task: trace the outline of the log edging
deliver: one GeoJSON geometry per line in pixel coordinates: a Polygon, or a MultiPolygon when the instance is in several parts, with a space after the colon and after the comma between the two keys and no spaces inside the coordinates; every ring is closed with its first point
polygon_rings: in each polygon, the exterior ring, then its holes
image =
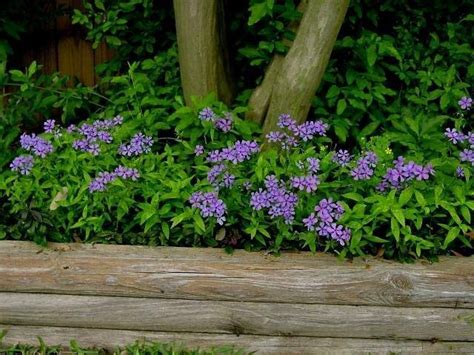
{"type": "Polygon", "coordinates": [[[11,329],[4,341],[15,341],[24,336],[25,340],[31,338],[33,331],[41,330],[39,335],[52,340],[65,339],[72,329],[79,329],[77,340],[93,341],[93,334],[111,334],[98,346],[110,347],[118,335],[128,338],[144,333],[151,339],[176,340],[178,334],[189,345],[202,345],[199,339],[205,339],[208,345],[234,344],[242,347],[247,340],[247,349],[267,353],[314,353],[309,349],[340,349],[382,352],[393,351],[419,351],[462,352],[464,348],[474,353],[474,257],[441,257],[439,263],[418,262],[413,264],[402,264],[372,258],[341,261],[330,255],[303,253],[284,253],[279,257],[241,251],[228,255],[218,249],[211,249],[69,244],[51,244],[48,250],[28,242],[1,241],[0,249],[0,325],[11,329]],[[341,345],[337,347],[329,339],[338,339],[341,345]]]}

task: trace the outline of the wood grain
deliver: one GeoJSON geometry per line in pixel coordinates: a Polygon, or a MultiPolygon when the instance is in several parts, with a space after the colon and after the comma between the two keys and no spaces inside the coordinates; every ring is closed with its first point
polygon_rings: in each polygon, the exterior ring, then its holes
{"type": "Polygon", "coordinates": [[[375,339],[291,337],[262,336],[195,333],[182,333],[116,330],[54,327],[20,326],[10,326],[0,325],[0,330],[8,328],[8,332],[2,343],[7,346],[21,343],[36,344],[38,335],[48,344],[60,344],[67,346],[70,340],[75,339],[81,347],[98,347],[112,351],[118,346],[123,346],[137,341],[154,341],[166,343],[173,342],[189,347],[210,348],[214,346],[234,345],[236,349],[243,349],[261,354],[339,354],[343,353],[358,354],[364,354],[423,353],[441,353],[445,354],[458,353],[474,353],[474,343],[466,342],[439,342],[375,339]]]}
{"type": "Polygon", "coordinates": [[[178,248],[160,247],[156,248],[125,246],[70,244],[51,244],[49,249],[43,249],[30,242],[1,241],[0,246],[0,291],[140,297],[292,303],[359,305],[474,308],[474,258],[441,258],[438,263],[419,262],[414,264],[403,264],[373,259],[357,259],[352,262],[340,261],[330,255],[303,253],[283,253],[281,257],[265,256],[261,253],[248,253],[240,250],[229,256],[219,249],[178,248]]]}
{"type": "Polygon", "coordinates": [[[143,298],[32,294],[28,293],[0,293],[0,324],[48,326],[62,326],[88,328],[157,331],[221,333],[238,335],[242,334],[288,336],[376,338],[398,339],[474,341],[474,310],[463,309],[383,307],[297,304],[263,303],[219,301],[175,300],[143,298]]]}

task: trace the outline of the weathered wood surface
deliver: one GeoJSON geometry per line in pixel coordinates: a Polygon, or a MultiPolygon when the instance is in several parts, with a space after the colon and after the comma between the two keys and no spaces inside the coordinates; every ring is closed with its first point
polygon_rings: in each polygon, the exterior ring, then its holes
{"type": "Polygon", "coordinates": [[[62,344],[67,345],[71,339],[75,339],[82,347],[99,347],[112,351],[118,346],[123,346],[137,341],[151,341],[184,343],[190,347],[207,348],[232,344],[237,348],[244,348],[249,351],[268,354],[338,354],[345,353],[356,354],[419,353],[423,352],[447,354],[474,353],[474,343],[464,342],[442,342],[348,338],[344,339],[336,338],[288,337],[242,335],[238,336],[225,334],[187,333],[160,332],[78,328],[23,326],[8,326],[0,324],[0,329],[8,329],[8,333],[4,339],[4,344],[9,345],[20,343],[36,344],[38,335],[48,344],[62,344]]]}
{"type": "Polygon", "coordinates": [[[388,307],[371,306],[359,307],[355,306],[298,304],[296,299],[294,304],[217,301],[179,300],[144,298],[62,295],[20,293],[0,293],[0,324],[62,326],[85,328],[141,330],[150,331],[194,332],[286,336],[332,337],[336,335],[346,337],[427,340],[433,339],[460,341],[474,341],[474,310],[465,309],[388,307]]]}
{"type": "Polygon", "coordinates": [[[29,242],[13,242],[3,241],[0,245],[0,291],[17,292],[32,292],[85,295],[143,297],[158,298],[292,303],[419,307],[448,307],[474,309],[474,258],[441,258],[438,263],[419,262],[414,264],[402,264],[374,259],[357,259],[352,262],[340,261],[330,255],[303,253],[285,253],[279,257],[241,251],[228,255],[217,249],[175,248],[156,248],[102,245],[64,244],[52,244],[50,249],[43,249],[29,242]]]}

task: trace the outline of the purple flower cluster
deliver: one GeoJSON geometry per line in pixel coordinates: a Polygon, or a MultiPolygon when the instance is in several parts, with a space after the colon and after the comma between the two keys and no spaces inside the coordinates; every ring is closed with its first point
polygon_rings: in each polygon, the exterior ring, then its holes
{"type": "MultiPolygon", "coordinates": [[[[459,154],[460,161],[463,162],[469,163],[474,167],[474,132],[469,132],[465,135],[463,132],[457,131],[454,127],[453,129],[447,128],[445,132],[445,135],[451,143],[456,144],[454,145],[466,143],[470,146],[462,150],[459,154]]],[[[464,176],[464,170],[460,165],[457,169],[456,174],[459,178],[464,176]]]]}
{"type": "Polygon", "coordinates": [[[458,102],[459,105],[461,109],[465,110],[469,110],[471,108],[473,100],[472,99],[472,98],[464,96],[458,102]]]}
{"type": "Polygon", "coordinates": [[[216,217],[218,225],[223,225],[226,219],[225,215],[226,211],[226,206],[224,202],[218,198],[217,192],[204,192],[198,191],[193,193],[189,200],[193,208],[199,209],[201,216],[205,218],[210,217],[216,217]]]}
{"type": "Polygon", "coordinates": [[[33,167],[34,163],[33,160],[33,156],[29,155],[22,155],[15,158],[10,165],[11,170],[20,172],[20,174],[24,175],[28,175],[33,167]]]}
{"type": "Polygon", "coordinates": [[[194,152],[196,156],[199,156],[204,154],[204,147],[201,145],[196,145],[194,152]]]}
{"type": "Polygon", "coordinates": [[[373,176],[374,172],[373,168],[376,166],[378,159],[375,153],[371,152],[366,152],[362,157],[358,159],[356,166],[351,170],[351,176],[356,180],[368,180],[373,176]]]}
{"type": "Polygon", "coordinates": [[[309,121],[299,125],[296,122],[289,114],[281,114],[279,118],[277,125],[286,131],[285,132],[275,131],[269,133],[265,136],[269,142],[275,142],[280,143],[283,149],[287,150],[298,145],[298,140],[300,139],[305,142],[312,139],[317,135],[325,137],[328,125],[320,121],[309,121]]]}
{"type": "Polygon", "coordinates": [[[412,161],[405,163],[404,157],[400,156],[394,161],[395,167],[387,169],[387,171],[384,177],[382,182],[377,186],[377,190],[383,192],[390,188],[400,189],[409,181],[415,179],[420,181],[423,180],[428,180],[430,176],[434,175],[435,171],[430,163],[424,166],[416,164],[412,161]]]}
{"type": "Polygon", "coordinates": [[[256,210],[268,209],[268,215],[273,219],[280,216],[284,218],[286,224],[290,224],[293,222],[295,214],[295,210],[298,200],[297,195],[287,190],[282,181],[278,181],[275,176],[271,175],[266,177],[265,182],[265,189],[260,188],[257,192],[252,192],[250,202],[251,207],[256,210]]]}
{"type": "Polygon", "coordinates": [[[119,166],[112,172],[100,172],[98,176],[89,184],[89,192],[105,191],[107,189],[107,185],[116,179],[121,178],[125,180],[129,179],[135,181],[140,177],[138,170],[133,168],[128,168],[123,166],[119,166]]]}
{"type": "Polygon", "coordinates": [[[199,118],[204,121],[214,121],[214,120],[216,117],[216,115],[214,111],[210,107],[206,107],[199,112],[199,118]]]}
{"type": "Polygon", "coordinates": [[[247,141],[243,140],[241,141],[237,141],[233,146],[220,150],[216,150],[212,151],[208,154],[207,161],[214,163],[220,163],[226,161],[230,162],[233,164],[237,164],[249,159],[252,155],[257,153],[259,150],[259,145],[254,141],[247,141]]]}
{"type": "Polygon", "coordinates": [[[306,163],[302,161],[298,161],[296,164],[297,166],[300,170],[304,170],[305,168],[306,165],[307,167],[307,171],[311,174],[315,174],[319,171],[320,167],[320,160],[316,158],[310,157],[309,156],[306,160],[307,165],[306,163]]]}
{"type": "Polygon", "coordinates": [[[40,137],[34,134],[28,135],[25,133],[23,133],[20,138],[21,147],[28,151],[30,151],[35,155],[43,158],[47,155],[53,151],[53,147],[51,143],[40,137]]]}
{"type": "Polygon", "coordinates": [[[140,132],[135,134],[132,138],[128,144],[121,144],[118,151],[120,155],[127,156],[136,156],[140,155],[144,153],[149,153],[153,144],[153,140],[150,136],[146,136],[140,132]]]}
{"type": "Polygon", "coordinates": [[[109,144],[113,141],[113,137],[108,131],[117,126],[121,125],[123,122],[123,116],[116,116],[115,118],[107,120],[97,120],[90,124],[84,124],[79,128],[71,124],[67,129],[67,133],[78,132],[83,138],[74,141],[72,145],[74,149],[86,152],[96,156],[100,154],[100,147],[99,142],[103,142],[109,144]]]}
{"type": "Polygon", "coordinates": [[[204,121],[208,121],[212,122],[217,129],[223,132],[227,132],[232,129],[233,121],[232,114],[229,112],[224,113],[224,117],[218,117],[216,113],[210,107],[206,107],[199,112],[199,118],[204,121]]]}
{"type": "Polygon", "coordinates": [[[342,167],[348,166],[351,161],[352,157],[351,156],[347,150],[341,150],[343,149],[339,150],[333,155],[332,161],[342,167]]]}
{"type": "Polygon", "coordinates": [[[218,164],[211,168],[211,169],[208,173],[208,180],[210,184],[217,188],[224,187],[229,188],[234,184],[235,180],[235,176],[229,173],[226,168],[225,164],[218,164]]]}
{"type": "Polygon", "coordinates": [[[451,143],[455,144],[460,143],[464,143],[467,137],[461,132],[458,132],[454,127],[453,129],[447,128],[445,132],[445,135],[451,143]]]}
{"type": "Polygon", "coordinates": [[[474,166],[474,150],[470,149],[465,149],[461,152],[460,153],[460,159],[462,162],[466,162],[471,163],[472,166],[474,166]]]}
{"type": "Polygon", "coordinates": [[[299,190],[308,192],[308,193],[316,191],[318,186],[320,182],[317,176],[310,174],[309,175],[292,177],[290,179],[291,186],[299,190]]]}
{"type": "Polygon", "coordinates": [[[330,198],[321,200],[314,210],[315,212],[310,214],[310,215],[302,220],[308,231],[316,231],[320,236],[329,237],[337,241],[342,245],[345,245],[351,237],[351,233],[349,229],[335,223],[344,215],[344,209],[340,203],[335,202],[330,198]]]}
{"type": "Polygon", "coordinates": [[[47,133],[54,133],[55,125],[55,120],[51,119],[46,121],[45,120],[44,127],[44,131],[47,133]]]}

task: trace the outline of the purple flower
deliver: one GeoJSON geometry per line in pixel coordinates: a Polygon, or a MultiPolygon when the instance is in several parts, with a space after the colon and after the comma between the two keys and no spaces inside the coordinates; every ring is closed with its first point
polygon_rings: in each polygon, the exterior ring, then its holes
{"type": "Polygon", "coordinates": [[[309,165],[309,166],[308,170],[312,173],[316,173],[319,171],[320,167],[320,160],[315,158],[310,157],[306,159],[308,160],[307,161],[309,165]]]}
{"type": "Polygon", "coordinates": [[[314,209],[321,222],[326,223],[331,223],[340,219],[344,213],[344,209],[341,204],[337,202],[333,202],[331,198],[327,199],[324,199],[320,201],[318,205],[314,209]]]}
{"type": "Polygon", "coordinates": [[[123,122],[123,117],[120,115],[118,115],[112,119],[113,126],[118,126],[122,124],[123,122]]]}
{"type": "Polygon", "coordinates": [[[104,131],[100,131],[97,133],[97,137],[99,140],[109,144],[113,141],[113,138],[109,132],[104,131]]]}
{"type": "Polygon", "coordinates": [[[219,183],[218,179],[221,174],[226,170],[226,166],[223,164],[218,164],[211,168],[211,169],[208,173],[207,180],[208,178],[209,183],[217,187],[218,185],[219,187],[219,183]]]}
{"type": "Polygon", "coordinates": [[[318,222],[318,220],[315,214],[316,213],[311,213],[308,217],[303,219],[303,223],[309,232],[310,231],[314,231],[316,226],[318,222]]]}
{"type": "Polygon", "coordinates": [[[279,131],[272,131],[266,135],[268,142],[281,142],[286,136],[285,134],[279,131]]]}
{"type": "Polygon", "coordinates": [[[35,155],[44,158],[53,151],[53,147],[51,143],[42,138],[35,135],[36,134],[27,135],[24,132],[20,138],[20,144],[25,150],[30,151],[35,155]]]}
{"type": "Polygon", "coordinates": [[[368,180],[373,176],[374,172],[373,168],[375,167],[378,159],[375,153],[371,152],[366,152],[357,162],[356,166],[351,172],[352,177],[356,180],[368,180]]]}
{"type": "Polygon", "coordinates": [[[213,121],[216,117],[216,115],[212,109],[213,108],[207,107],[206,107],[199,112],[199,118],[204,121],[213,121]]]}
{"type": "Polygon", "coordinates": [[[350,162],[351,160],[351,156],[347,150],[338,150],[333,156],[332,160],[336,163],[342,167],[343,167],[347,166],[350,162]]]}
{"type": "Polygon", "coordinates": [[[74,132],[77,128],[74,124],[72,124],[68,126],[66,131],[70,134],[74,132]]]}
{"type": "Polygon", "coordinates": [[[251,156],[259,151],[259,145],[254,141],[243,141],[237,141],[232,147],[222,149],[221,151],[217,150],[211,151],[208,155],[207,160],[214,163],[226,161],[236,164],[240,163],[251,158],[251,156]]]}
{"type": "Polygon", "coordinates": [[[137,169],[124,167],[125,166],[119,165],[114,171],[115,176],[120,177],[127,180],[127,179],[131,179],[133,181],[137,181],[140,176],[140,175],[137,169]]]}
{"type": "Polygon", "coordinates": [[[107,188],[107,184],[108,184],[116,179],[117,175],[115,173],[105,172],[100,172],[96,178],[92,180],[90,184],[89,185],[89,192],[93,193],[94,192],[100,191],[105,191],[107,188]]]}
{"type": "Polygon", "coordinates": [[[291,177],[290,181],[292,186],[293,187],[302,191],[311,192],[312,192],[316,191],[319,184],[320,183],[318,177],[313,175],[306,175],[308,176],[303,176],[291,177]]]}
{"type": "Polygon", "coordinates": [[[249,181],[244,181],[242,185],[247,191],[251,189],[252,185],[253,184],[249,181]]]}
{"type": "Polygon", "coordinates": [[[196,145],[194,152],[196,156],[200,156],[200,155],[204,154],[204,147],[201,145],[196,145]]]}
{"type": "Polygon", "coordinates": [[[51,119],[49,120],[47,120],[44,124],[44,129],[46,133],[52,133],[54,132],[55,124],[55,120],[51,119]]]}
{"type": "Polygon", "coordinates": [[[193,208],[199,209],[202,217],[216,217],[218,225],[223,225],[226,219],[225,215],[226,211],[226,206],[224,202],[218,198],[217,192],[209,192],[205,193],[200,191],[193,193],[189,200],[193,208]]]}
{"type": "Polygon", "coordinates": [[[300,138],[304,141],[307,141],[313,139],[315,135],[324,136],[326,135],[327,125],[321,121],[308,121],[296,127],[294,131],[295,135],[300,138]]]}
{"type": "Polygon", "coordinates": [[[226,113],[224,118],[219,118],[214,121],[214,123],[215,127],[223,132],[227,132],[231,130],[233,122],[232,115],[231,113],[226,113]]]}
{"type": "Polygon", "coordinates": [[[468,132],[468,133],[466,137],[467,139],[471,149],[474,149],[474,132],[468,132]]]}
{"type": "Polygon", "coordinates": [[[419,180],[428,180],[430,176],[435,174],[432,164],[429,163],[424,167],[415,163],[412,161],[405,163],[405,159],[400,156],[393,162],[396,167],[387,169],[387,171],[384,177],[382,182],[377,186],[377,190],[381,192],[386,191],[389,187],[399,189],[403,187],[403,184],[405,184],[409,181],[414,179],[419,180]]]}
{"type": "Polygon", "coordinates": [[[34,163],[33,160],[33,156],[29,155],[22,155],[15,158],[10,165],[11,170],[13,171],[17,171],[21,174],[24,175],[28,175],[31,171],[33,167],[34,163]]]}
{"type": "Polygon", "coordinates": [[[472,163],[470,164],[474,166],[474,150],[469,149],[465,149],[461,152],[460,153],[460,160],[464,162],[467,162],[472,163]]]}
{"type": "Polygon", "coordinates": [[[268,208],[268,215],[273,219],[277,217],[283,217],[286,224],[290,224],[294,221],[295,210],[298,200],[297,195],[291,192],[286,189],[283,182],[277,180],[275,176],[271,175],[266,177],[265,182],[266,189],[264,190],[260,188],[258,191],[251,194],[250,205],[254,210],[260,210],[264,208],[268,208]]]}
{"type": "Polygon", "coordinates": [[[466,137],[462,132],[458,132],[454,127],[453,129],[447,128],[445,132],[445,136],[447,137],[449,141],[453,143],[453,144],[462,143],[465,141],[466,137]]]}
{"type": "Polygon", "coordinates": [[[286,128],[291,131],[294,132],[296,129],[297,125],[295,120],[288,114],[281,114],[279,117],[278,124],[277,122],[278,127],[282,128],[286,128]]]}
{"type": "Polygon", "coordinates": [[[222,179],[222,183],[223,187],[229,188],[234,184],[235,180],[235,176],[226,172],[226,174],[225,172],[222,179]]]}
{"type": "Polygon", "coordinates": [[[466,110],[470,109],[472,105],[472,98],[464,96],[458,102],[458,103],[461,108],[461,109],[466,110]]]}
{"type": "Polygon", "coordinates": [[[144,153],[149,153],[153,144],[153,140],[150,136],[146,136],[140,132],[133,136],[128,144],[121,144],[118,151],[119,154],[125,156],[136,156],[140,155],[144,153]]]}
{"type": "Polygon", "coordinates": [[[456,170],[457,177],[464,177],[465,175],[464,168],[460,166],[458,166],[456,170]]]}

